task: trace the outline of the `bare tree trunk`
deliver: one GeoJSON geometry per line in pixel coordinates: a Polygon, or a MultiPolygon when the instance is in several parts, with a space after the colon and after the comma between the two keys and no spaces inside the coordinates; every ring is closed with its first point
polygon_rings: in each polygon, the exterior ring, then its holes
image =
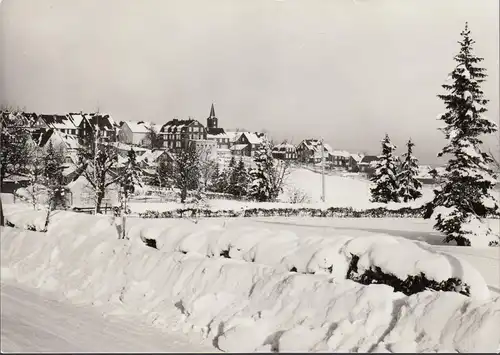
{"type": "Polygon", "coordinates": [[[4,226],[4,216],[3,212],[2,201],[1,196],[0,199],[0,226],[4,226]]]}
{"type": "Polygon", "coordinates": [[[187,185],[181,188],[181,203],[184,203],[187,197],[187,185]]]}

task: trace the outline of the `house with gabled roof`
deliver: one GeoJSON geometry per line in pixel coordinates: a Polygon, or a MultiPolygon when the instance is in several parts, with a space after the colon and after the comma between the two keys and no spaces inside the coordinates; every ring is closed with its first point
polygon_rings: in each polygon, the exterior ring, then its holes
{"type": "Polygon", "coordinates": [[[156,124],[144,121],[123,121],[119,123],[120,128],[117,140],[124,143],[140,146],[143,146],[148,144],[149,139],[148,134],[152,128],[158,134],[162,126],[156,124]]]}
{"type": "Polygon", "coordinates": [[[79,127],[75,123],[71,116],[66,114],[39,114],[41,115],[30,116],[34,118],[33,126],[34,130],[39,132],[43,132],[47,130],[54,129],[64,134],[67,134],[75,136],[79,136],[79,127]]]}
{"type": "Polygon", "coordinates": [[[263,145],[267,138],[266,138],[265,134],[256,132],[241,132],[238,137],[231,145],[230,149],[233,155],[244,156],[249,156],[253,157],[256,151],[260,149],[263,145]]]}
{"type": "Polygon", "coordinates": [[[188,142],[191,140],[207,140],[207,133],[205,127],[198,121],[194,119],[183,120],[173,119],[162,126],[159,133],[163,136],[163,147],[175,152],[178,152],[188,148],[188,142]]]}
{"type": "Polygon", "coordinates": [[[282,143],[277,145],[273,147],[272,152],[273,157],[277,159],[286,160],[296,160],[297,156],[295,145],[285,142],[282,143]]]}
{"type": "Polygon", "coordinates": [[[373,174],[375,170],[375,166],[379,159],[379,157],[378,156],[370,155],[365,155],[361,160],[357,165],[358,165],[359,172],[364,173],[366,173],[369,177],[373,174]]]}
{"type": "Polygon", "coordinates": [[[109,114],[99,113],[92,113],[88,114],[82,114],[82,118],[79,125],[79,137],[81,142],[92,142],[97,135],[98,140],[102,142],[115,142],[116,140],[117,130],[118,126],[113,119],[109,114]]]}
{"type": "Polygon", "coordinates": [[[322,157],[324,156],[325,161],[331,161],[330,157],[333,150],[329,144],[322,142],[318,139],[305,139],[298,144],[296,148],[297,156],[298,160],[303,163],[318,163],[322,161],[322,157]]]}
{"type": "Polygon", "coordinates": [[[350,155],[347,166],[348,170],[352,172],[359,172],[359,168],[358,165],[361,161],[363,157],[363,155],[361,154],[350,154],[350,155]]]}
{"type": "Polygon", "coordinates": [[[348,165],[351,155],[350,153],[344,150],[334,150],[330,152],[329,153],[328,160],[331,161],[333,169],[334,168],[347,169],[348,165]]]}

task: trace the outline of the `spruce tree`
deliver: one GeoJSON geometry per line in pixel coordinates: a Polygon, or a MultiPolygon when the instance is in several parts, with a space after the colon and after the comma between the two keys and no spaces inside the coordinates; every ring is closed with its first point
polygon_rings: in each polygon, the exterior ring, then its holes
{"type": "Polygon", "coordinates": [[[423,195],[420,191],[422,187],[422,183],[417,179],[419,167],[417,158],[413,156],[413,150],[414,144],[410,139],[407,143],[407,153],[403,154],[403,161],[401,165],[400,171],[397,176],[399,184],[399,195],[402,201],[407,202],[411,200],[415,200],[423,195]]]}
{"type": "Polygon", "coordinates": [[[438,156],[450,156],[444,172],[439,178],[442,182],[441,186],[434,191],[435,195],[433,200],[427,207],[427,219],[433,214],[436,221],[435,228],[446,235],[445,242],[455,241],[459,245],[498,245],[498,236],[493,234],[483,221],[483,218],[498,210],[498,203],[494,197],[492,189],[497,182],[491,167],[492,158],[481,149],[481,135],[497,132],[497,125],[485,117],[486,105],[489,100],[485,99],[480,84],[485,81],[486,76],[485,69],[478,66],[483,59],[473,54],[473,45],[475,41],[471,39],[467,22],[461,34],[460,51],[454,58],[457,65],[451,73],[449,81],[442,86],[446,93],[438,96],[445,104],[447,111],[438,118],[445,123],[445,127],[440,129],[445,135],[447,143],[438,156]]]}
{"type": "Polygon", "coordinates": [[[243,197],[247,194],[249,178],[247,170],[244,163],[241,157],[233,173],[234,177],[234,183],[233,194],[238,197],[243,197]]]}
{"type": "Polygon", "coordinates": [[[264,144],[255,154],[254,160],[256,167],[250,171],[250,181],[249,192],[248,194],[250,198],[259,202],[267,202],[273,200],[277,195],[273,185],[273,177],[275,174],[274,163],[271,150],[269,144],[264,144]]]}
{"type": "Polygon", "coordinates": [[[134,150],[130,149],[127,155],[127,163],[122,173],[120,184],[120,188],[121,198],[126,202],[129,198],[135,191],[135,186],[141,186],[142,176],[142,172],[136,160],[136,154],[134,150]]]}
{"type": "Polygon", "coordinates": [[[399,200],[398,192],[399,188],[397,177],[398,160],[393,153],[397,147],[392,144],[387,133],[385,137],[382,141],[382,155],[379,156],[375,168],[374,174],[370,180],[376,185],[371,188],[371,202],[388,203],[392,201],[397,203],[399,200]]]}

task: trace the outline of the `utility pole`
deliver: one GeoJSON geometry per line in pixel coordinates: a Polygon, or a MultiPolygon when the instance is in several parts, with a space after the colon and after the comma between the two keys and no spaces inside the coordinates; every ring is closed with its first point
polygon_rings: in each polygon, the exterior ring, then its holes
{"type": "Polygon", "coordinates": [[[324,141],[322,137],[321,142],[321,155],[322,165],[321,163],[322,169],[322,196],[321,198],[322,202],[325,202],[325,162],[324,145],[324,141]]]}

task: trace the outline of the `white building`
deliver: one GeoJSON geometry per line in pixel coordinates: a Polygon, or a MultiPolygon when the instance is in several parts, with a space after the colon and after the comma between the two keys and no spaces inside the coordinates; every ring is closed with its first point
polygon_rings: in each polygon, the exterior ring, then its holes
{"type": "Polygon", "coordinates": [[[148,144],[148,134],[151,128],[155,130],[158,134],[160,126],[148,122],[142,121],[123,121],[120,126],[120,130],[118,134],[118,141],[128,144],[140,146],[148,144]]]}

